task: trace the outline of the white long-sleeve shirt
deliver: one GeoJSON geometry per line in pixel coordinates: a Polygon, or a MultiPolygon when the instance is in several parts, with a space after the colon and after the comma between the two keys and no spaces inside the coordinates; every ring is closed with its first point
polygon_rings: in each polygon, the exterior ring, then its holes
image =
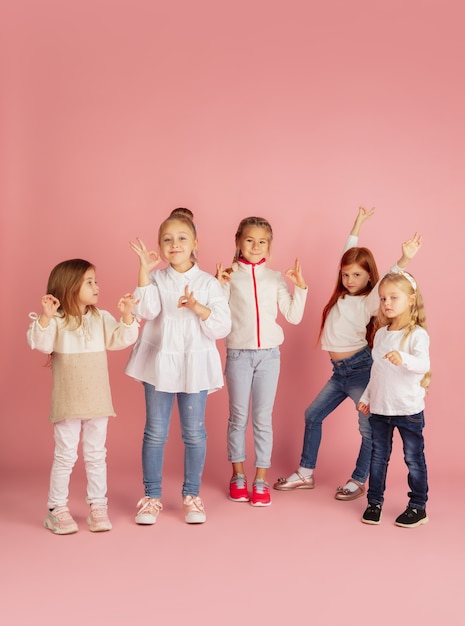
{"type": "Polygon", "coordinates": [[[284,337],[283,330],[276,320],[279,310],[287,321],[293,324],[298,324],[302,320],[308,289],[302,289],[296,286],[293,295],[289,292],[284,276],[278,271],[272,270],[266,267],[265,263],[257,264],[246,263],[239,261],[237,270],[231,274],[231,280],[222,286],[231,308],[232,328],[230,333],[225,340],[226,347],[233,349],[264,349],[276,347],[283,343],[284,337]]]}
{"type": "Polygon", "coordinates": [[[229,333],[231,326],[230,311],[219,281],[195,265],[185,273],[178,272],[169,266],[161,270],[155,270],[150,275],[151,285],[135,289],[134,296],[141,301],[132,311],[135,315],[146,320],[141,336],[135,345],[126,368],[126,374],[138,380],[151,384],[159,391],[174,393],[180,392],[195,393],[205,390],[215,391],[224,385],[221,359],[215,342],[229,333]],[[212,310],[209,317],[203,321],[192,311],[186,308],[178,308],[179,298],[184,294],[186,285],[197,301],[212,310]]]}
{"type": "Polygon", "coordinates": [[[69,418],[91,419],[98,417],[114,416],[109,380],[106,350],[116,350],[123,349],[133,344],[137,340],[139,324],[135,320],[130,326],[118,321],[107,311],[97,310],[96,315],[89,311],[82,318],[82,324],[76,329],[72,320],[67,325],[62,316],[57,315],[51,319],[49,325],[44,329],[37,320],[32,322],[27,332],[27,339],[30,347],[46,354],[53,354],[52,364],[53,382],[50,416],[50,421],[55,422],[69,418]]]}
{"type": "Polygon", "coordinates": [[[372,353],[373,359],[370,381],[359,401],[369,406],[371,413],[388,416],[414,415],[424,409],[425,390],[420,384],[423,377],[430,369],[429,346],[430,342],[427,330],[417,326],[410,334],[403,345],[404,330],[395,330],[391,332],[388,326],[379,329],[375,335],[372,353]],[[398,351],[402,358],[402,365],[396,366],[383,357],[392,350],[398,351]]]}

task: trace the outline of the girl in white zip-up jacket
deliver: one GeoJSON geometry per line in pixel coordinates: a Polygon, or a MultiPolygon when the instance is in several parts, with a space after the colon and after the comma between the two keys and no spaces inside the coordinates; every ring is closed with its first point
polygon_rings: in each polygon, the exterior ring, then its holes
{"type": "Polygon", "coordinates": [[[251,501],[253,506],[267,506],[271,504],[270,490],[266,478],[266,473],[271,464],[272,440],[272,413],[278,382],[280,366],[280,345],[284,339],[284,333],[276,320],[279,310],[289,323],[298,324],[302,319],[308,291],[298,260],[285,274],[295,285],[294,295],[290,293],[283,275],[279,272],[266,267],[266,260],[270,252],[272,237],[272,229],[268,221],[260,217],[247,217],[240,222],[235,238],[236,252],[232,268],[226,270],[218,263],[216,276],[222,284],[231,309],[232,329],[225,341],[227,350],[225,374],[229,397],[228,446],[228,459],[232,464],[233,475],[230,482],[229,496],[232,501],[241,502],[251,501]],[[250,404],[254,436],[255,462],[256,471],[250,500],[245,473],[246,447],[245,443],[250,404]]]}

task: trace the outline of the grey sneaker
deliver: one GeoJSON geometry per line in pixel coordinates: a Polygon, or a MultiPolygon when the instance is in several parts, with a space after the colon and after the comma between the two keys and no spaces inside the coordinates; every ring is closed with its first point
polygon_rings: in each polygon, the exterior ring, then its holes
{"type": "Polygon", "coordinates": [[[159,512],[163,510],[162,504],[159,498],[152,498],[145,496],[137,502],[137,506],[140,507],[135,518],[135,523],[143,525],[151,525],[156,523],[159,512]]]}
{"type": "Polygon", "coordinates": [[[50,530],[55,534],[62,535],[76,533],[78,530],[78,525],[72,517],[67,506],[59,506],[50,511],[49,512],[47,517],[44,521],[44,527],[50,530]]]}

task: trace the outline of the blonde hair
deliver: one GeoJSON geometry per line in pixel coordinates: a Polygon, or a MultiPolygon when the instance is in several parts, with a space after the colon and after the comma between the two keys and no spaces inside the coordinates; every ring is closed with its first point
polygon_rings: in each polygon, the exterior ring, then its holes
{"type": "MultiPolygon", "coordinates": [[[[185,224],[195,240],[197,240],[197,235],[196,226],[193,220],[194,216],[191,210],[183,207],[179,207],[174,209],[166,219],[161,224],[158,231],[158,242],[160,246],[162,236],[168,223],[175,221],[181,222],[185,224]]],[[[197,258],[196,252],[194,249],[191,254],[191,261],[196,264],[197,258]]]]}
{"type": "MultiPolygon", "coordinates": [[[[427,330],[426,316],[424,303],[422,295],[417,283],[412,275],[404,271],[399,272],[391,272],[383,276],[379,284],[378,290],[386,283],[392,283],[400,288],[406,295],[414,297],[414,301],[410,311],[409,321],[405,327],[401,344],[401,348],[405,347],[409,335],[413,332],[416,327],[420,327],[427,330]]],[[[382,327],[390,324],[390,320],[383,314],[380,307],[375,320],[374,331],[382,327]]],[[[427,392],[432,374],[429,370],[423,377],[420,384],[427,392]]]]}
{"type": "MultiPolygon", "coordinates": [[[[69,324],[72,319],[76,321],[76,328],[80,327],[82,323],[82,315],[79,303],[79,294],[86,272],[90,269],[95,269],[94,264],[82,259],[71,259],[60,263],[53,268],[48,279],[47,289],[47,293],[52,295],[59,300],[60,304],[58,311],[62,314],[66,324],[69,324]]],[[[98,315],[98,310],[94,305],[88,305],[87,310],[92,312],[92,314],[98,315]]]]}

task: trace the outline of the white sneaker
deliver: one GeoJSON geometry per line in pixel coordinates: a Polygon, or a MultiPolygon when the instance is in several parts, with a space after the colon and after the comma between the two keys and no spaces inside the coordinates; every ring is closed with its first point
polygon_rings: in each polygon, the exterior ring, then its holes
{"type": "Polygon", "coordinates": [[[91,504],[90,512],[87,518],[87,523],[91,532],[101,532],[108,531],[112,529],[112,525],[109,519],[108,514],[108,509],[107,505],[95,504],[91,504]]]}
{"type": "Polygon", "coordinates": [[[135,518],[135,522],[138,524],[147,525],[155,524],[159,513],[163,508],[162,504],[159,498],[152,498],[145,496],[137,502],[137,506],[140,507],[135,518]]]}
{"type": "Polygon", "coordinates": [[[183,504],[185,517],[185,521],[190,524],[200,523],[204,523],[206,520],[206,516],[203,503],[200,497],[196,496],[188,495],[183,498],[183,504]]]}

